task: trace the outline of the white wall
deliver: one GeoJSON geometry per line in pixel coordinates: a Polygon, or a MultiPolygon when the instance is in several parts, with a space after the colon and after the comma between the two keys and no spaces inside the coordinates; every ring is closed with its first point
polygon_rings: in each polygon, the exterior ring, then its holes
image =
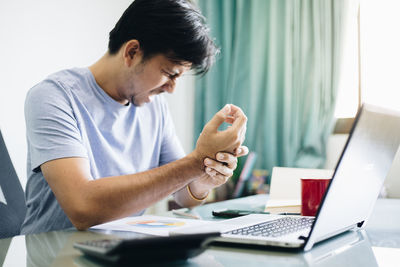
{"type": "Polygon", "coordinates": [[[173,94],[167,94],[166,98],[168,102],[172,117],[173,117],[177,134],[181,142],[186,153],[188,153],[192,151],[194,147],[194,130],[193,132],[194,124],[194,107],[195,95],[194,97],[195,89],[195,76],[188,74],[184,74],[182,78],[178,81],[176,89],[173,94]]]}
{"type": "MultiPolygon", "coordinates": [[[[29,88],[53,72],[70,67],[82,67],[91,65],[107,51],[108,34],[124,11],[133,0],[120,0],[116,1],[102,0],[39,0],[35,1],[23,0],[12,1],[0,0],[0,126],[14,164],[24,187],[26,183],[26,152],[25,129],[23,109],[25,96],[29,88]]],[[[187,77],[178,85],[176,97],[168,97],[174,118],[178,134],[182,139],[186,153],[192,148],[193,102],[193,79],[187,77]]]]}

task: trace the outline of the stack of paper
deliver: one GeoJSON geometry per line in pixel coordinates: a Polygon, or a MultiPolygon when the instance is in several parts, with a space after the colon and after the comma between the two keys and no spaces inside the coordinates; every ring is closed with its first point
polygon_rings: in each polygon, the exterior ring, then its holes
{"type": "Polygon", "coordinates": [[[300,213],[301,209],[301,178],[331,178],[333,174],[333,170],[319,169],[288,168],[284,167],[274,167],[272,172],[269,198],[266,204],[265,211],[272,213],[281,213],[285,212],[294,213],[300,213]]]}
{"type": "Polygon", "coordinates": [[[93,229],[109,230],[118,231],[127,231],[159,236],[169,236],[170,231],[185,228],[191,228],[206,225],[210,225],[214,222],[209,221],[201,220],[175,218],[171,217],[166,217],[151,215],[142,215],[144,216],[129,217],[94,226],[90,228],[93,229]]]}

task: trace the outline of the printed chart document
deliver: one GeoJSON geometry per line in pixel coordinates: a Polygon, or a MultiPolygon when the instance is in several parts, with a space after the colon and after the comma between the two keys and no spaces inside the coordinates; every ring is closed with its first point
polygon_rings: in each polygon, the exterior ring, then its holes
{"type": "Polygon", "coordinates": [[[169,217],[158,216],[150,215],[142,215],[144,216],[129,217],[94,226],[89,229],[113,230],[134,232],[146,234],[160,236],[168,236],[170,232],[174,230],[186,228],[213,224],[214,222],[202,220],[190,219],[185,219],[169,217]]]}
{"type": "Polygon", "coordinates": [[[270,193],[269,199],[266,204],[265,212],[276,213],[288,212],[299,213],[301,209],[301,178],[331,178],[333,174],[333,170],[323,169],[290,168],[284,167],[274,167],[272,171],[270,193]]]}

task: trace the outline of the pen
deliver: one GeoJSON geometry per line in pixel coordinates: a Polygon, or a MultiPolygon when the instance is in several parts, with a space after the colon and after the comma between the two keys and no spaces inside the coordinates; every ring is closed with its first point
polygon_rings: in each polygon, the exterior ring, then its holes
{"type": "Polygon", "coordinates": [[[278,213],[278,215],[301,215],[301,213],[296,213],[285,212],[281,213],[278,213]]]}
{"type": "Polygon", "coordinates": [[[200,217],[192,214],[177,210],[172,210],[172,212],[173,214],[178,215],[184,217],[195,219],[200,219],[200,217]]]}

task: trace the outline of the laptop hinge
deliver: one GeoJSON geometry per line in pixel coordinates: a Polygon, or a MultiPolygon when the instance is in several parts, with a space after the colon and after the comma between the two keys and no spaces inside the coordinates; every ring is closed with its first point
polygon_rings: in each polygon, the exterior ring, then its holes
{"type": "Polygon", "coordinates": [[[308,238],[306,236],[300,235],[298,238],[298,239],[306,241],[305,240],[308,238]]]}

